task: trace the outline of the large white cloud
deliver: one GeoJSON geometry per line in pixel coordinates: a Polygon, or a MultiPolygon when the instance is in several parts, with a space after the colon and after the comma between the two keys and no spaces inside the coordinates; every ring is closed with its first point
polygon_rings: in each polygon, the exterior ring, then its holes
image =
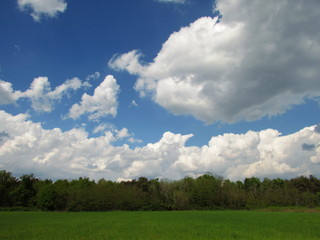
{"type": "Polygon", "coordinates": [[[218,121],[227,122],[234,122],[240,120],[255,120],[267,115],[274,115],[285,112],[293,105],[302,103],[305,98],[320,97],[320,86],[319,82],[320,70],[320,35],[318,23],[320,16],[320,1],[284,0],[257,1],[245,0],[217,0],[215,9],[220,11],[222,18],[203,17],[176,32],[172,33],[152,62],[148,63],[141,63],[142,54],[135,50],[122,55],[116,55],[109,61],[109,66],[117,70],[126,70],[130,73],[138,76],[135,88],[142,96],[151,95],[154,101],[175,114],[189,114],[207,123],[218,121]]]}
{"type": "Polygon", "coordinates": [[[67,3],[63,0],[18,0],[18,5],[21,10],[31,9],[31,15],[35,21],[40,21],[42,17],[54,17],[58,15],[56,14],[62,13],[66,10],[67,6],[67,3]]]}
{"type": "Polygon", "coordinates": [[[97,179],[102,178],[114,180],[121,178],[134,178],[145,176],[150,178],[159,177],[178,179],[188,175],[195,175],[210,172],[234,180],[252,176],[265,177],[292,177],[311,174],[320,177],[320,136],[317,126],[307,127],[291,135],[283,136],[276,130],[269,129],[258,132],[250,131],[244,134],[228,134],[212,137],[208,144],[201,147],[192,146],[188,148],[185,144],[193,135],[183,135],[166,132],[158,142],[131,149],[128,145],[114,146],[113,141],[122,136],[127,136],[128,130],[124,128],[116,134],[107,130],[103,136],[95,138],[89,138],[87,132],[82,129],[74,129],[64,132],[57,128],[50,130],[43,129],[41,125],[28,120],[28,116],[23,114],[14,116],[0,110],[0,169],[5,169],[16,174],[33,173],[43,178],[73,178],[81,176],[87,176],[97,179]]]}
{"type": "Polygon", "coordinates": [[[117,110],[118,104],[117,97],[120,88],[116,81],[114,77],[108,74],[99,86],[94,90],[94,94],[91,96],[87,94],[83,94],[81,102],[78,104],[74,104],[70,109],[67,117],[74,119],[78,118],[84,114],[89,114],[89,120],[98,120],[102,117],[107,116],[105,115],[110,115],[114,117],[117,115],[117,110]]]}
{"type": "Polygon", "coordinates": [[[39,77],[34,79],[30,86],[27,90],[22,92],[20,91],[13,90],[11,82],[0,81],[0,104],[12,104],[16,103],[20,99],[28,99],[31,101],[33,109],[40,112],[51,112],[53,109],[56,102],[62,99],[62,97],[69,94],[73,90],[77,90],[82,87],[86,85],[80,79],[76,78],[69,79],[57,87],[53,90],[51,89],[51,85],[47,77],[39,77]]]}

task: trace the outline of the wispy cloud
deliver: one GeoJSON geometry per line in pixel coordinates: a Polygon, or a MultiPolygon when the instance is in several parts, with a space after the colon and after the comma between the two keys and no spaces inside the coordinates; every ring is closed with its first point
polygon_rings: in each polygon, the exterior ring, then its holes
{"type": "Polygon", "coordinates": [[[100,72],[95,72],[91,74],[86,77],[86,81],[94,80],[99,79],[101,75],[100,72]]]}
{"type": "Polygon", "coordinates": [[[133,144],[136,143],[140,143],[144,142],[140,139],[138,139],[131,137],[128,139],[128,143],[129,142],[133,144]]]}
{"type": "Polygon", "coordinates": [[[92,83],[91,85],[90,81],[99,79],[101,75],[100,72],[95,72],[89,75],[85,78],[86,81],[84,83],[85,86],[89,88],[90,87],[92,87],[92,83]]]}
{"type": "Polygon", "coordinates": [[[137,107],[138,105],[136,101],[134,100],[132,100],[130,106],[132,106],[137,107]]]}
{"type": "Polygon", "coordinates": [[[102,132],[111,127],[109,126],[111,125],[104,123],[102,123],[100,124],[94,128],[93,132],[94,134],[102,132]]]}

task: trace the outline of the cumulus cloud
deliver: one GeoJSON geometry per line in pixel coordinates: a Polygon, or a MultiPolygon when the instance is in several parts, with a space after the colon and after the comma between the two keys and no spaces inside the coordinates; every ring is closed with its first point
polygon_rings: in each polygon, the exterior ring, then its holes
{"type": "MultiPolygon", "coordinates": [[[[295,133],[283,136],[277,130],[269,129],[257,132],[251,131],[244,134],[226,134],[212,137],[208,144],[200,147],[192,146],[186,146],[186,142],[194,135],[183,135],[166,132],[158,142],[146,144],[145,146],[132,149],[127,145],[114,146],[113,141],[117,139],[117,133],[108,131],[102,136],[94,138],[90,138],[87,132],[82,129],[73,129],[64,132],[58,128],[47,130],[43,129],[41,125],[28,120],[28,116],[24,114],[12,115],[0,110],[0,131],[2,135],[0,147],[0,169],[5,169],[17,174],[24,173],[34,173],[39,177],[60,178],[73,178],[81,176],[87,176],[97,179],[102,178],[114,180],[121,178],[128,179],[143,176],[151,178],[158,177],[162,178],[179,179],[187,175],[196,175],[211,172],[233,180],[241,179],[252,176],[263,177],[294,177],[298,175],[320,175],[320,135],[315,130],[316,126],[307,127],[295,133]],[[301,146],[306,143],[316,147],[305,151],[301,146]]],[[[118,135],[127,136],[128,129],[121,129],[118,135]]]]}
{"type": "Polygon", "coordinates": [[[129,133],[127,128],[123,128],[120,130],[115,131],[117,132],[116,138],[117,137],[119,139],[121,139],[129,137],[131,134],[129,133]]]}
{"type": "Polygon", "coordinates": [[[241,0],[237,1],[217,0],[215,10],[220,12],[219,18],[203,17],[176,32],[172,33],[152,62],[148,63],[142,63],[142,53],[136,50],[120,55],[116,55],[109,61],[109,66],[117,70],[125,70],[138,76],[135,88],[141,96],[150,95],[154,101],[174,114],[188,114],[207,123],[212,123],[217,121],[226,122],[235,122],[241,120],[251,121],[267,116],[277,115],[286,111],[293,105],[303,103],[305,98],[314,98],[320,96],[319,78],[320,74],[320,34],[318,30],[319,9],[320,1],[282,0],[260,1],[241,0]]]}
{"type": "Polygon", "coordinates": [[[11,83],[0,80],[0,103],[1,105],[8,104],[14,104],[17,99],[17,97],[13,90],[12,85],[11,83]]]}
{"type": "Polygon", "coordinates": [[[124,69],[128,71],[131,74],[140,74],[143,70],[144,69],[139,60],[140,57],[142,57],[142,54],[137,50],[133,50],[125,54],[120,55],[116,54],[111,58],[109,62],[109,66],[115,70],[119,71],[124,69]]]}
{"type": "Polygon", "coordinates": [[[304,143],[302,146],[303,150],[307,151],[311,151],[315,149],[315,145],[314,144],[310,144],[304,143]]]}
{"type": "Polygon", "coordinates": [[[88,114],[88,119],[96,121],[105,116],[110,115],[114,117],[117,115],[117,106],[118,108],[117,96],[119,92],[119,86],[116,81],[114,77],[108,74],[99,86],[94,90],[94,94],[91,96],[85,93],[83,95],[80,103],[75,104],[71,107],[67,116],[69,118],[76,119],[80,117],[81,115],[88,114]]]}
{"type": "Polygon", "coordinates": [[[101,133],[110,132],[112,133],[114,137],[113,139],[114,141],[126,139],[129,143],[141,143],[142,141],[142,140],[134,138],[134,134],[129,132],[130,131],[126,128],[123,128],[119,130],[113,125],[109,123],[102,123],[100,124],[94,128],[93,132],[94,134],[101,133]]]}
{"type": "Polygon", "coordinates": [[[3,132],[0,132],[0,144],[7,138],[9,137],[8,133],[5,132],[5,131],[1,131],[3,132]]]}
{"type": "Polygon", "coordinates": [[[55,17],[60,13],[63,13],[67,8],[67,3],[63,0],[18,0],[18,5],[20,9],[20,10],[24,11],[25,10],[31,10],[31,15],[35,21],[40,22],[42,17],[46,17],[50,18],[55,17]]]}
{"type": "Polygon", "coordinates": [[[134,133],[128,132],[130,131],[126,128],[122,128],[121,130],[115,129],[112,130],[113,134],[114,133],[116,141],[117,140],[125,140],[132,144],[137,143],[142,143],[142,140],[138,139],[134,137],[134,133]]]}
{"type": "Polygon", "coordinates": [[[53,109],[56,102],[62,99],[62,97],[69,94],[71,90],[77,90],[83,86],[84,86],[80,79],[76,78],[69,79],[57,87],[53,90],[51,89],[51,85],[47,77],[39,77],[34,79],[29,88],[25,92],[17,91],[13,90],[11,82],[0,81],[0,94],[1,92],[0,100],[0,104],[13,104],[17,102],[17,100],[25,98],[30,100],[32,104],[32,108],[37,111],[42,112],[51,112],[53,109]]]}
{"type": "Polygon", "coordinates": [[[62,84],[58,86],[53,90],[51,90],[50,82],[49,82],[47,77],[39,77],[35,78],[30,87],[27,91],[18,94],[20,98],[22,97],[31,99],[32,104],[32,108],[37,111],[50,112],[53,110],[53,105],[55,101],[62,99],[63,96],[69,93],[70,90],[76,90],[82,87],[82,83],[80,79],[76,78],[71,79],[66,81],[62,84]]]}

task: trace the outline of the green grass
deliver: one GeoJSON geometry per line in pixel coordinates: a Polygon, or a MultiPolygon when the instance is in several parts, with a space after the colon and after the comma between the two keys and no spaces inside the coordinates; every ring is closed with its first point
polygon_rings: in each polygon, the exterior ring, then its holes
{"type": "Polygon", "coordinates": [[[0,212],[0,239],[21,240],[35,239],[40,240],[64,240],[68,239],[83,240],[94,240],[105,239],[112,240],[129,239],[135,240],[158,239],[165,240],[172,239],[177,240],[181,239],[186,240],[190,239],[194,240],[215,239],[223,240],[230,239],[244,239],[248,240],[267,239],[288,239],[292,240],[299,239],[320,239],[320,213],[270,212],[246,211],[174,211],[172,212],[81,212],[77,213],[63,212],[0,212]]]}

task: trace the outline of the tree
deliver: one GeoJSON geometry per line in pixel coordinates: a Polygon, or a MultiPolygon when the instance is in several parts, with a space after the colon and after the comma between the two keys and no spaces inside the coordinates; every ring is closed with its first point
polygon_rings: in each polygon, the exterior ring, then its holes
{"type": "Polygon", "coordinates": [[[320,191],[315,195],[315,199],[317,206],[320,206],[320,191]]]}
{"type": "Polygon", "coordinates": [[[244,188],[247,193],[247,206],[250,207],[257,207],[258,199],[260,196],[260,188],[261,184],[260,179],[255,177],[250,177],[252,178],[245,178],[244,183],[244,188]]]}
{"type": "Polygon", "coordinates": [[[115,210],[116,194],[116,190],[115,188],[116,184],[110,181],[106,181],[105,179],[100,179],[96,184],[92,186],[90,193],[92,205],[92,208],[101,211],[115,210]]]}
{"type": "Polygon", "coordinates": [[[243,183],[239,181],[235,183],[230,181],[231,180],[226,180],[223,182],[222,191],[222,200],[223,206],[224,208],[233,209],[240,209],[245,207],[246,200],[245,193],[243,189],[243,183]]]}
{"type": "Polygon", "coordinates": [[[160,183],[158,178],[148,181],[150,182],[149,189],[149,194],[148,192],[149,198],[149,202],[148,209],[151,210],[162,210],[164,207],[161,196],[161,192],[160,183]]]}
{"type": "Polygon", "coordinates": [[[306,177],[302,176],[287,180],[278,178],[274,179],[265,178],[262,182],[257,177],[246,178],[244,182],[240,181],[233,182],[210,174],[203,175],[195,179],[190,177],[175,181],[153,179],[149,180],[143,176],[136,180],[118,183],[101,179],[96,183],[88,178],[81,178],[74,180],[58,180],[54,182],[35,178],[33,174],[23,175],[19,178],[13,177],[11,173],[6,171],[0,171],[0,207],[25,207],[33,209],[37,208],[44,211],[60,210],[73,211],[98,211],[121,210],[178,210],[201,209],[215,209],[219,208],[236,209],[275,206],[305,206],[309,207],[320,206],[320,180],[314,176],[306,177]]]}
{"type": "Polygon", "coordinates": [[[214,177],[214,176],[207,174],[204,175],[199,177],[198,177],[195,182],[192,197],[192,201],[194,205],[203,208],[211,209],[212,208],[221,207],[222,205],[222,179],[214,177]]]}
{"type": "Polygon", "coordinates": [[[69,184],[68,180],[58,180],[53,183],[55,192],[56,193],[55,204],[55,209],[58,210],[62,211],[63,210],[67,210],[68,203],[69,199],[69,184]]]}
{"type": "Polygon", "coordinates": [[[35,178],[33,174],[25,174],[27,175],[22,175],[19,180],[17,186],[12,193],[15,199],[15,206],[31,207],[35,207],[36,205],[36,188],[35,186],[38,181],[39,180],[35,178]]]}
{"type": "Polygon", "coordinates": [[[192,193],[194,186],[194,179],[190,177],[187,177],[183,179],[178,181],[173,182],[174,187],[173,200],[174,201],[173,204],[175,209],[181,210],[185,210],[190,209],[191,205],[191,201],[192,193]]]}
{"type": "Polygon", "coordinates": [[[320,180],[315,177],[316,176],[310,175],[309,178],[309,191],[313,193],[314,194],[318,194],[316,193],[320,192],[320,180]]]}
{"type": "Polygon", "coordinates": [[[84,178],[80,177],[80,178],[76,180],[72,180],[69,184],[69,189],[68,204],[67,206],[68,210],[75,211],[90,211],[94,210],[92,207],[92,201],[91,190],[95,183],[94,181],[90,181],[89,178],[84,178]]]}
{"type": "Polygon", "coordinates": [[[37,195],[37,207],[42,210],[47,211],[52,211],[56,209],[56,200],[57,194],[54,186],[51,181],[48,183],[42,184],[42,185],[39,189],[37,195]]]}
{"type": "Polygon", "coordinates": [[[11,207],[13,204],[13,198],[12,193],[14,189],[17,185],[17,179],[14,177],[13,177],[11,172],[8,172],[4,170],[0,171],[0,206],[3,207],[11,207]]]}

